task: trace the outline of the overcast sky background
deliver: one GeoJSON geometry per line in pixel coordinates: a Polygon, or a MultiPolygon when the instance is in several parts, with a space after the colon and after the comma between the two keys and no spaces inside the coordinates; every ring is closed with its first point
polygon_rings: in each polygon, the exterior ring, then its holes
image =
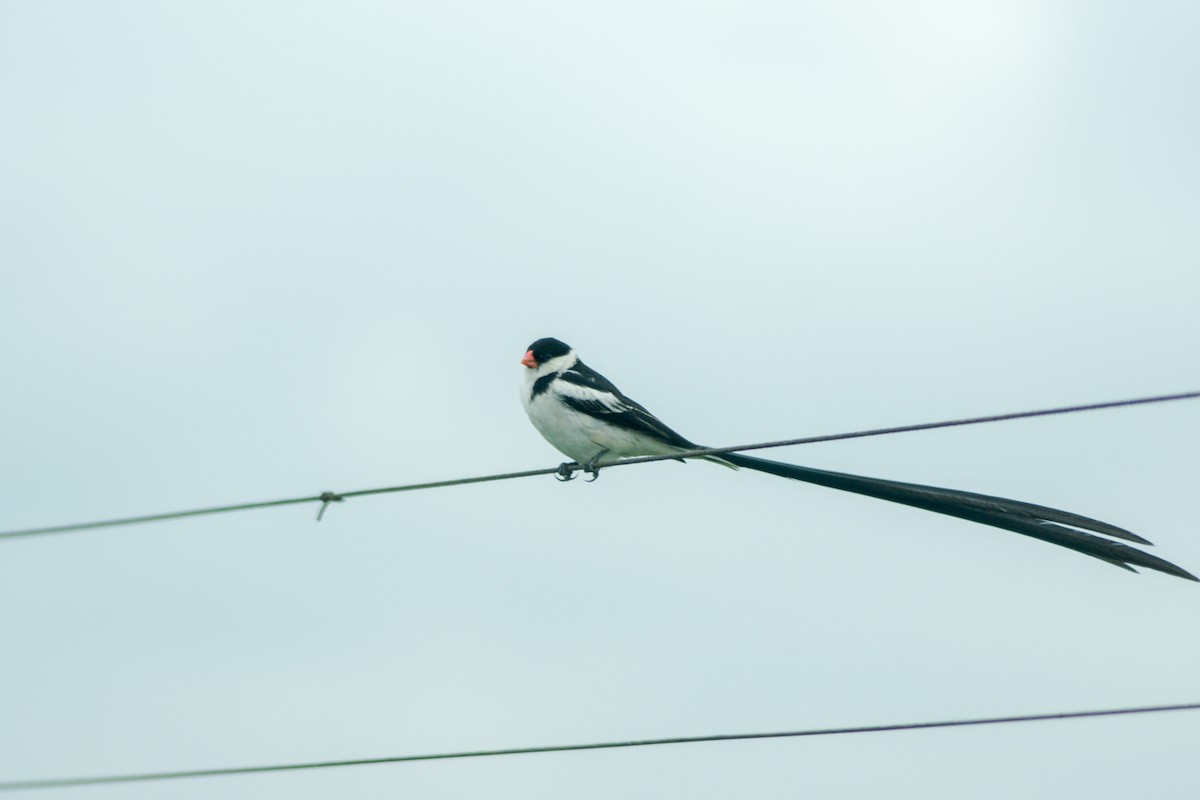
{"type": "MultiPolygon", "coordinates": [[[[0,5],[0,488],[0,530],[557,465],[561,459],[528,424],[517,397],[521,356],[531,339],[555,335],[685,435],[713,446],[1199,389],[1200,331],[1200,7],[1193,3],[292,3],[9,2],[0,5]]],[[[349,501],[315,524],[310,506],[0,542],[0,780],[376,757],[444,751],[1052,712],[1200,701],[1200,586],[1159,574],[1134,575],[1025,537],[887,503],[704,464],[667,463],[607,470],[596,484],[539,478],[349,501]]],[[[1184,797],[1195,791],[1200,714],[407,764],[66,791],[81,798],[567,797],[1184,797]]],[[[815,466],[1015,497],[1110,520],[1151,538],[1157,555],[1199,571],[1200,404],[1194,401],[777,450],[773,456],[815,466]]]]}

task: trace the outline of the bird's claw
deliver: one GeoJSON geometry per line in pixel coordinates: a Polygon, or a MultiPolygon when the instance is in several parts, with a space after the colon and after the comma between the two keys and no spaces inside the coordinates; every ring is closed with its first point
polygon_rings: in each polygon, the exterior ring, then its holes
{"type": "Polygon", "coordinates": [[[584,479],[588,482],[593,482],[598,478],[600,469],[597,465],[600,459],[610,451],[606,449],[597,454],[584,465],[577,462],[563,462],[558,468],[555,474],[556,479],[562,482],[566,482],[572,480],[576,477],[575,473],[579,471],[584,472],[592,477],[584,479]]]}
{"type": "Polygon", "coordinates": [[[582,471],[587,472],[591,477],[584,480],[587,482],[594,482],[599,476],[599,468],[597,465],[600,459],[610,451],[607,448],[598,453],[582,467],[582,471]]]}

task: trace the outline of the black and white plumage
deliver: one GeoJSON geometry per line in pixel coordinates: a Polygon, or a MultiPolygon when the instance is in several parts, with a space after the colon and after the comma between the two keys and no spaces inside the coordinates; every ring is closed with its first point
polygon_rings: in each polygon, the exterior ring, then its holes
{"type": "MultiPolygon", "coordinates": [[[[684,438],[580,360],[572,348],[557,339],[543,338],[530,345],[521,363],[526,367],[521,398],[531,422],[553,446],[592,473],[623,458],[652,455],[670,455],[703,447],[684,438]]],[[[820,470],[733,453],[700,457],[728,466],[744,468],[912,506],[1020,533],[1080,552],[1131,571],[1136,565],[1194,581],[1198,578],[1174,564],[1107,537],[1148,545],[1152,543],[1123,528],[1076,514],[1029,503],[974,493],[820,470]]]]}

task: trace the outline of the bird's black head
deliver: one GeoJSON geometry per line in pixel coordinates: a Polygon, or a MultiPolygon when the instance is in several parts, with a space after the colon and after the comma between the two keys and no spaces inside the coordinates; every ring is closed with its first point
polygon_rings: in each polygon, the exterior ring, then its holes
{"type": "Polygon", "coordinates": [[[571,351],[571,347],[563,342],[553,338],[544,338],[531,343],[521,363],[533,369],[551,359],[565,355],[571,351]]]}

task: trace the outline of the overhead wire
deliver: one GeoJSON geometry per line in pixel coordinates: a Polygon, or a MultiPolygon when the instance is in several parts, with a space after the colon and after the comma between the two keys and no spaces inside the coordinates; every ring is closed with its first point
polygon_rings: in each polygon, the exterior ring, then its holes
{"type": "Polygon", "coordinates": [[[467,751],[370,758],[319,761],[240,767],[119,774],[82,777],[0,782],[0,791],[10,791],[84,786],[293,771],[411,762],[643,747],[664,745],[827,736],[983,726],[1013,723],[1135,715],[1200,709],[1200,703],[1179,704],[1082,711],[993,717],[769,732],[676,737],[467,751]]]}
{"type": "MultiPolygon", "coordinates": [[[[378,764],[558,752],[623,748],[659,745],[777,738],[787,738],[989,725],[1006,723],[1126,715],[1200,709],[1200,703],[942,721],[741,734],[726,734],[457,752],[227,768],[20,781],[0,782],[0,791],[109,784],[378,764]]],[[[677,458],[699,456],[893,434],[1009,420],[1200,398],[1199,391],[1070,406],[780,440],[727,447],[697,449],[668,456],[650,456],[627,459],[610,466],[619,466],[677,458]]],[[[322,502],[322,511],[330,503],[353,497],[420,490],[562,473],[557,467],[353,491],[230,505],[21,530],[0,533],[0,539],[106,527],[312,502],[322,502]]],[[[578,465],[570,465],[572,472],[582,468],[578,465]]]]}
{"type": "MultiPolygon", "coordinates": [[[[0,540],[153,522],[272,507],[310,503],[321,503],[318,520],[329,504],[351,498],[465,485],[540,476],[569,474],[582,469],[577,463],[554,467],[342,492],[326,491],[316,495],[200,508],[0,532],[0,540]]],[[[700,448],[668,455],[634,457],[625,459],[604,468],[683,458],[878,436],[1004,421],[1200,398],[1200,390],[1124,400],[1075,405],[863,430],[714,448],[700,448]]]]}

